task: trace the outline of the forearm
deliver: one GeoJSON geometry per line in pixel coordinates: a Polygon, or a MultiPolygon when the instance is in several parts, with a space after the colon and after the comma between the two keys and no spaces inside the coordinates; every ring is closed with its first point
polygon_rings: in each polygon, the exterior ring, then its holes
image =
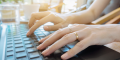
{"type": "Polygon", "coordinates": [[[94,19],[95,21],[95,17],[96,18],[90,10],[86,10],[76,13],[74,13],[72,14],[73,18],[72,23],[75,23],[84,24],[92,22],[94,19]]]}
{"type": "Polygon", "coordinates": [[[84,24],[92,22],[94,20],[99,17],[102,12],[107,5],[109,4],[110,0],[95,0],[93,4],[86,10],[74,13],[73,13],[69,16],[68,17],[68,18],[73,19],[71,23],[75,23],[84,24]]]}

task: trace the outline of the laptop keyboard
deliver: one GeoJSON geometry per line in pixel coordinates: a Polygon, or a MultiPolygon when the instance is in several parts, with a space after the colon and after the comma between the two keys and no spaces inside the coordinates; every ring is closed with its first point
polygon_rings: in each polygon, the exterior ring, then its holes
{"type": "MultiPolygon", "coordinates": [[[[29,37],[26,36],[26,34],[28,31],[28,26],[26,24],[14,25],[16,24],[11,24],[7,26],[7,32],[6,37],[7,35],[6,44],[6,53],[5,60],[61,60],[61,58],[60,58],[62,54],[66,52],[74,46],[75,44],[72,43],[67,45],[63,47],[58,50],[57,50],[53,53],[50,55],[46,57],[45,57],[40,53],[43,52],[36,49],[39,44],[38,41],[43,38],[54,32],[55,31],[49,31],[49,32],[44,30],[43,27],[44,26],[39,27],[34,33],[34,35],[32,35],[29,37]]],[[[78,56],[75,56],[69,60],[78,59],[80,60],[81,59],[76,57],[78,56]]],[[[76,43],[75,41],[74,43],[76,43]]]]}

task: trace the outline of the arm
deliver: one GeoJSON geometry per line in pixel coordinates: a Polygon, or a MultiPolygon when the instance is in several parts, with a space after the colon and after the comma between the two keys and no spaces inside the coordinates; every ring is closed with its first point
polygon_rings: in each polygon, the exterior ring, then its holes
{"type": "Polygon", "coordinates": [[[73,15],[73,21],[70,22],[72,23],[80,23],[84,24],[85,23],[90,23],[91,22],[100,16],[100,15],[107,5],[109,4],[110,0],[95,0],[91,6],[86,10],[80,12],[74,13],[71,14],[72,17],[73,15]],[[86,19],[86,17],[87,17],[87,18],[86,19]]]}
{"type": "Polygon", "coordinates": [[[108,4],[109,4],[110,0],[95,0],[91,6],[86,10],[80,12],[68,14],[61,14],[50,12],[44,12],[34,13],[32,14],[28,24],[30,28],[30,29],[27,34],[27,36],[31,35],[38,27],[48,22],[52,22],[56,25],[50,26],[44,26],[44,29],[48,31],[51,31],[56,30],[60,28],[63,28],[69,25],[70,24],[76,24],[74,23],[84,24],[89,23],[96,19],[101,13],[108,4]],[[35,21],[38,20],[37,22],[35,21]]]}

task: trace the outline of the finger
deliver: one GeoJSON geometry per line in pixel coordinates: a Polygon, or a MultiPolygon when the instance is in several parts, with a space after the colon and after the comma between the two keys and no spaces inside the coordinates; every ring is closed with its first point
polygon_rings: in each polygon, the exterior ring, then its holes
{"type": "Polygon", "coordinates": [[[64,35],[68,33],[70,33],[68,28],[63,28],[65,29],[61,29],[52,34],[52,35],[39,46],[38,45],[37,49],[41,50],[45,48],[50,45],[56,41],[64,35]],[[63,33],[63,31],[64,31],[64,32],[63,33]]]}
{"type": "MultiPolygon", "coordinates": [[[[51,36],[52,36],[53,33],[47,36],[48,37],[43,38],[38,42],[41,43],[42,43],[51,36]]],[[[73,26],[77,26],[78,26],[78,24],[74,24],[73,26]]],[[[77,30],[73,30],[73,32],[75,31],[77,30]]],[[[75,27],[72,28],[74,29],[75,27]]],[[[81,28],[83,28],[82,26],[81,28]]],[[[72,27],[72,26],[71,26],[71,27],[72,27]]]]}
{"type": "Polygon", "coordinates": [[[49,31],[54,31],[60,29],[58,28],[63,28],[67,26],[68,26],[68,24],[64,24],[62,21],[61,23],[54,25],[49,26],[51,25],[48,26],[44,26],[44,30],[49,31]]]}
{"type": "MultiPolygon", "coordinates": [[[[38,45],[37,49],[41,50],[45,48],[53,43],[66,34],[70,33],[71,32],[69,28],[63,28],[65,29],[61,29],[57,31],[51,36],[46,40],[39,46],[38,45]]],[[[79,26],[71,28],[73,29],[72,32],[77,31],[76,27],[77,29],[78,27],[79,26]]],[[[83,33],[84,36],[86,34],[83,33]]],[[[82,34],[79,35],[83,36],[82,35],[82,34]]],[[[80,34],[81,32],[82,32],[81,30],[80,34]]],[[[85,33],[87,33],[86,31],[85,33]]],[[[78,28],[78,30],[79,30],[79,29],[78,28]]],[[[84,30],[83,29],[83,31],[84,31],[84,30]]]]}
{"type": "MultiPolygon", "coordinates": [[[[43,53],[43,55],[47,56],[47,55],[51,54],[51,53],[65,45],[74,41],[77,39],[76,34],[72,33],[68,34],[64,36],[59,40],[49,47],[49,49],[45,50],[43,53]]],[[[89,32],[85,31],[89,29],[83,29],[85,30],[77,31],[75,32],[77,33],[79,38],[78,37],[79,41],[82,39],[82,38],[88,36],[86,35],[90,35],[88,33],[90,32],[88,31],[89,32]],[[86,34],[86,32],[87,32],[87,33],[86,34]]]]}
{"type": "Polygon", "coordinates": [[[65,35],[65,36],[50,46],[50,47],[41,53],[45,56],[49,55],[55,51],[56,50],[67,44],[76,40],[76,35],[75,37],[74,33],[72,33],[65,35]]]}
{"type": "Polygon", "coordinates": [[[46,22],[50,22],[52,18],[51,16],[53,15],[49,15],[45,17],[35,23],[29,30],[27,34],[27,36],[31,35],[38,27],[46,23],[46,22]]]}
{"type": "Polygon", "coordinates": [[[42,43],[51,36],[52,36],[53,33],[47,36],[48,37],[43,38],[38,42],[41,43],[42,43]]]}
{"type": "Polygon", "coordinates": [[[48,11],[44,12],[33,13],[32,12],[31,17],[28,24],[29,26],[30,29],[34,24],[36,20],[39,20],[44,17],[48,15],[49,14],[51,13],[48,11]]]}
{"type": "Polygon", "coordinates": [[[74,56],[78,53],[86,48],[91,45],[91,43],[90,38],[87,38],[79,42],[71,49],[60,57],[64,60],[65,58],[65,60],[70,58],[74,56]]]}

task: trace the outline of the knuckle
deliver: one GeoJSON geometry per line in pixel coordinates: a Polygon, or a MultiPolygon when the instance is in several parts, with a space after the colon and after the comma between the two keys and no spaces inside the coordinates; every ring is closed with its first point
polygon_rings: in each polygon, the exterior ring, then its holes
{"type": "Polygon", "coordinates": [[[60,34],[64,32],[63,31],[62,29],[58,29],[60,30],[56,31],[56,34],[60,34]]]}
{"type": "Polygon", "coordinates": [[[66,39],[70,39],[70,34],[67,34],[62,38],[66,39]]]}

